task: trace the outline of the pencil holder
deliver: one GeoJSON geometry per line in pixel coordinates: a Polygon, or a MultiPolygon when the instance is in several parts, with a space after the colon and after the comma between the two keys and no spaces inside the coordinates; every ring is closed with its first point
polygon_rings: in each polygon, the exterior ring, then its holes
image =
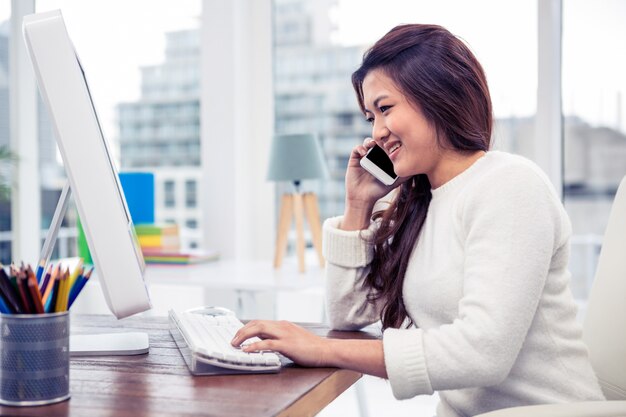
{"type": "Polygon", "coordinates": [[[0,314],[0,404],[16,406],[32,406],[49,404],[69,399],[69,313],[65,312],[45,314],[16,314],[12,315],[0,314]]]}

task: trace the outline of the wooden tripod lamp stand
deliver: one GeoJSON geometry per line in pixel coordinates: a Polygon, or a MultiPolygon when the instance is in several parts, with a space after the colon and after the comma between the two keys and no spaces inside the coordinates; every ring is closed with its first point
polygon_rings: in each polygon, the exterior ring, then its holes
{"type": "Polygon", "coordinates": [[[324,267],[324,259],[322,253],[322,237],[318,201],[315,193],[311,192],[302,193],[300,189],[301,181],[305,179],[323,179],[328,177],[328,172],[320,145],[316,137],[311,134],[294,134],[290,135],[278,135],[274,137],[272,144],[268,174],[268,180],[275,181],[287,181],[293,183],[295,191],[282,195],[278,226],[274,262],[274,267],[279,268],[282,264],[288,241],[288,235],[291,228],[292,218],[295,219],[296,229],[296,249],[298,260],[299,272],[305,272],[304,253],[305,249],[304,228],[304,221],[305,215],[309,226],[313,243],[319,259],[320,265],[324,267]]]}

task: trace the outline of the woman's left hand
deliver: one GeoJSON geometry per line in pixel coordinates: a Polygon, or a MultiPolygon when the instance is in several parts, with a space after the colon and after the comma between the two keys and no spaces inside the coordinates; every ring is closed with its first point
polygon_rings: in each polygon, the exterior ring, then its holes
{"type": "Polygon", "coordinates": [[[237,332],[231,344],[238,347],[246,340],[255,336],[264,340],[243,346],[242,350],[246,352],[265,351],[274,351],[282,354],[300,365],[311,367],[329,366],[328,339],[317,336],[301,327],[286,321],[275,321],[255,320],[249,322],[237,332]]]}

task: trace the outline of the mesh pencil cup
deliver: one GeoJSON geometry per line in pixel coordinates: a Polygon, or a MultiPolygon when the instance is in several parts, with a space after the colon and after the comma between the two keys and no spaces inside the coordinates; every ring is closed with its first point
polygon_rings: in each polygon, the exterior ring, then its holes
{"type": "Polygon", "coordinates": [[[69,313],[67,312],[44,314],[0,314],[0,404],[18,406],[32,406],[49,404],[70,399],[69,390],[69,313]]]}

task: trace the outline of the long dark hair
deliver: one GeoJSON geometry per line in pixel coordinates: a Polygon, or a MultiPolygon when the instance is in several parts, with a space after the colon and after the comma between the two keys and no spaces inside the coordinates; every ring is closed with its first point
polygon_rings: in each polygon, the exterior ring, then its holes
{"type": "MultiPolygon", "coordinates": [[[[439,146],[463,152],[485,151],[489,149],[493,121],[491,100],[485,75],[481,65],[465,43],[442,27],[434,25],[410,24],[395,27],[365,53],[360,67],[352,74],[352,82],[361,110],[365,110],[363,90],[363,80],[371,70],[379,70],[389,77],[410,102],[421,110],[428,122],[435,127],[439,146]]],[[[369,300],[383,299],[384,304],[381,314],[383,328],[393,327],[398,328],[409,318],[408,326],[413,322],[408,315],[403,301],[402,290],[408,262],[424,222],[432,196],[430,182],[425,174],[418,174],[401,185],[394,200],[388,209],[374,213],[373,219],[380,219],[380,225],[373,238],[375,255],[363,285],[370,287],[369,300]]]]}

